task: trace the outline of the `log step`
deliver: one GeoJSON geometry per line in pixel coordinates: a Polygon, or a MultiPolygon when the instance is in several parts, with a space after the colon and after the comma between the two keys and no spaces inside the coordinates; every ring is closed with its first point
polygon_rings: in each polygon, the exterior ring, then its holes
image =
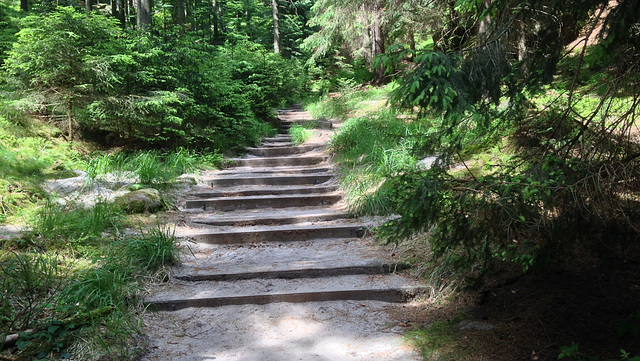
{"type": "Polygon", "coordinates": [[[233,197],[227,197],[211,199],[198,199],[186,201],[186,208],[199,208],[210,211],[228,211],[248,209],[271,208],[303,207],[332,205],[340,201],[342,197],[341,195],[280,195],[278,196],[233,197]]]}
{"type": "Polygon", "coordinates": [[[231,231],[199,230],[177,235],[180,237],[207,244],[233,244],[246,243],[269,242],[290,242],[320,239],[351,238],[356,238],[363,237],[366,232],[366,228],[361,225],[319,225],[300,227],[285,226],[268,226],[252,228],[248,227],[231,231]]]}
{"type": "Polygon", "coordinates": [[[319,184],[327,182],[334,176],[330,174],[320,174],[318,175],[298,175],[276,176],[252,177],[234,177],[216,178],[208,180],[209,185],[212,187],[225,187],[245,185],[279,185],[283,186],[296,185],[308,185],[319,184]]]}

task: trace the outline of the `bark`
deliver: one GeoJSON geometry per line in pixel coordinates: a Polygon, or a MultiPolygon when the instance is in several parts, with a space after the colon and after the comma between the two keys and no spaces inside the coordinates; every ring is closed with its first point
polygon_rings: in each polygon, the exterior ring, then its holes
{"type": "Polygon", "coordinates": [[[272,0],[273,25],[274,36],[273,41],[274,49],[274,53],[279,54],[281,50],[281,45],[280,34],[279,23],[278,4],[278,0],[272,0]]]}
{"type": "Polygon", "coordinates": [[[28,0],[21,0],[20,3],[20,7],[22,11],[27,12],[29,11],[29,5],[28,0]]]}
{"type": "MultiPolygon", "coordinates": [[[[372,65],[374,58],[378,55],[385,53],[385,41],[384,34],[381,27],[382,10],[380,4],[380,0],[377,0],[374,4],[372,11],[373,17],[373,22],[371,28],[371,51],[372,65]]],[[[373,67],[374,81],[376,83],[382,83],[384,76],[384,71],[381,65],[377,67],[373,67]]]]}
{"type": "Polygon", "coordinates": [[[119,2],[119,7],[118,18],[120,21],[122,27],[124,28],[126,27],[127,7],[127,2],[124,0],[118,0],[119,2]]]}
{"type": "MultiPolygon", "coordinates": [[[[480,21],[478,25],[478,37],[482,39],[483,40],[487,40],[488,36],[489,27],[491,23],[491,17],[488,15],[480,21]]],[[[482,3],[485,9],[489,9],[491,5],[491,1],[489,0],[484,0],[482,3]]]]}
{"type": "Polygon", "coordinates": [[[93,0],[85,0],[85,4],[86,10],[87,12],[91,12],[93,9],[93,0]]]}
{"type": "Polygon", "coordinates": [[[72,113],[73,109],[73,102],[72,97],[69,97],[67,102],[68,120],[68,129],[69,139],[67,140],[72,141],[73,139],[73,129],[72,125],[73,121],[72,113]]]}
{"type": "Polygon", "coordinates": [[[137,0],[137,26],[139,30],[148,31],[150,30],[152,21],[151,20],[151,16],[152,0],[137,0]]]}
{"type": "Polygon", "coordinates": [[[127,10],[127,20],[132,28],[136,25],[133,20],[132,14],[134,13],[134,10],[137,14],[136,5],[138,4],[134,3],[134,0],[128,0],[127,10]]]}
{"type": "Polygon", "coordinates": [[[185,5],[184,0],[177,0],[176,5],[174,9],[174,23],[180,26],[182,32],[183,30],[184,32],[185,18],[185,5]]]}
{"type": "Polygon", "coordinates": [[[117,0],[110,0],[111,2],[111,11],[112,15],[114,18],[118,18],[119,14],[118,15],[117,4],[117,0]]]}
{"type": "Polygon", "coordinates": [[[213,36],[212,41],[215,45],[220,43],[220,29],[219,8],[219,2],[215,0],[213,0],[212,3],[212,9],[213,17],[212,21],[213,29],[213,36]]]}

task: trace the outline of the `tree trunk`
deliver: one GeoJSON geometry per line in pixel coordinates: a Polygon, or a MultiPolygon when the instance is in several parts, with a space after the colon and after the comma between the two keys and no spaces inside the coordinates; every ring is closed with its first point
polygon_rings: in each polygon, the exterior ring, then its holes
{"type": "Polygon", "coordinates": [[[176,5],[174,9],[174,23],[180,26],[182,32],[184,32],[185,18],[185,7],[184,0],[177,0],[176,5]]]}
{"type": "Polygon", "coordinates": [[[85,0],[86,11],[89,12],[91,12],[93,9],[93,0],[85,0]]]}
{"type": "Polygon", "coordinates": [[[73,139],[73,130],[72,126],[73,120],[72,114],[73,108],[72,103],[73,101],[71,95],[67,100],[68,121],[68,129],[69,139],[67,140],[72,141],[73,139]]]}
{"type": "MultiPolygon", "coordinates": [[[[373,22],[371,28],[371,47],[371,54],[372,64],[375,57],[385,52],[385,42],[384,35],[381,28],[381,21],[382,13],[380,5],[380,0],[378,0],[374,3],[373,12],[373,22]]],[[[382,82],[384,77],[384,71],[382,66],[375,67],[375,65],[372,69],[374,77],[374,82],[378,84],[382,82]]]]}
{"type": "Polygon", "coordinates": [[[29,5],[28,0],[21,0],[20,3],[20,7],[22,11],[27,12],[29,11],[29,5]]]}
{"type": "Polygon", "coordinates": [[[127,7],[127,2],[124,0],[118,0],[119,2],[119,8],[118,17],[120,21],[122,27],[124,28],[126,27],[127,7]]]}
{"type": "MultiPolygon", "coordinates": [[[[487,40],[488,36],[489,27],[491,23],[491,18],[488,14],[479,22],[478,27],[478,37],[482,40],[487,40]]],[[[485,9],[489,9],[491,5],[491,1],[489,0],[482,0],[482,4],[485,9]]]]}
{"type": "Polygon", "coordinates": [[[137,0],[137,24],[138,30],[149,31],[151,27],[151,16],[152,0],[137,0]]]}
{"type": "Polygon", "coordinates": [[[118,18],[119,14],[118,15],[117,4],[117,0],[111,0],[111,11],[112,15],[114,18],[118,18]]]}
{"type": "Polygon", "coordinates": [[[133,29],[136,25],[133,20],[133,16],[131,15],[134,13],[134,9],[137,14],[136,5],[138,4],[133,2],[135,1],[133,0],[126,0],[124,1],[128,1],[127,12],[127,21],[133,29]]]}
{"type": "Polygon", "coordinates": [[[219,1],[213,0],[212,3],[212,16],[213,36],[211,42],[214,44],[220,44],[220,30],[219,7],[219,1]]]}
{"type": "Polygon", "coordinates": [[[274,39],[273,37],[274,53],[279,54],[281,50],[281,45],[280,34],[279,23],[278,4],[278,0],[272,0],[273,23],[274,39]]]}

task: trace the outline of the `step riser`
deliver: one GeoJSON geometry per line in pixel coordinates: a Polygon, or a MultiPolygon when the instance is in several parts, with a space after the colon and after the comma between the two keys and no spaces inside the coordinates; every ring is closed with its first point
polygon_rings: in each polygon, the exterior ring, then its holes
{"type": "Polygon", "coordinates": [[[251,209],[270,208],[304,207],[311,206],[328,206],[338,202],[342,199],[340,195],[329,195],[327,196],[304,197],[294,198],[265,198],[238,200],[230,199],[198,200],[187,200],[186,204],[186,208],[202,208],[209,211],[227,211],[251,209]]]}
{"type": "Polygon", "coordinates": [[[298,125],[305,126],[303,125],[309,123],[313,124],[313,129],[331,129],[333,128],[333,124],[331,122],[327,121],[304,121],[300,120],[302,121],[283,121],[279,124],[281,124],[281,128],[285,128],[288,129],[293,125],[298,125]]]}
{"type": "Polygon", "coordinates": [[[216,174],[217,177],[221,177],[260,176],[296,175],[307,174],[321,174],[328,175],[333,169],[325,167],[313,167],[296,169],[288,168],[282,168],[278,169],[258,168],[233,168],[221,171],[216,174]]]}
{"type": "Polygon", "coordinates": [[[230,197],[245,196],[277,195],[309,194],[320,194],[333,192],[339,190],[338,186],[316,186],[318,187],[283,189],[263,189],[240,191],[218,192],[219,191],[197,193],[192,195],[195,197],[202,198],[230,197]]]}
{"type": "Polygon", "coordinates": [[[260,305],[280,302],[297,303],[327,301],[356,300],[362,301],[369,300],[388,302],[405,302],[412,298],[413,294],[404,290],[391,289],[393,290],[356,290],[321,292],[310,292],[267,295],[258,295],[231,297],[177,300],[167,301],[155,301],[147,302],[146,305],[151,311],[173,311],[193,307],[217,307],[231,305],[240,305],[253,304],[260,305]]]}
{"type": "Polygon", "coordinates": [[[291,142],[291,137],[289,136],[283,136],[281,137],[264,138],[263,141],[263,142],[272,143],[286,143],[291,142]]]}
{"type": "Polygon", "coordinates": [[[292,229],[274,230],[258,231],[219,233],[211,233],[192,235],[188,237],[196,242],[210,244],[236,244],[247,243],[270,242],[291,242],[321,239],[359,238],[364,236],[365,230],[359,227],[344,226],[346,227],[332,227],[308,229],[292,229]]]}
{"type": "Polygon", "coordinates": [[[259,147],[266,148],[280,147],[287,146],[295,146],[295,144],[288,142],[284,143],[262,143],[259,147]]]}
{"type": "Polygon", "coordinates": [[[332,178],[332,175],[321,175],[317,176],[304,176],[298,177],[294,176],[282,177],[267,177],[245,178],[223,178],[211,180],[209,181],[209,185],[213,187],[225,187],[247,185],[277,185],[281,186],[296,185],[311,185],[324,183],[328,181],[332,178]]]}
{"type": "Polygon", "coordinates": [[[245,220],[194,220],[194,223],[216,226],[238,226],[236,227],[247,226],[274,225],[290,225],[308,222],[320,222],[331,221],[350,218],[350,215],[346,213],[339,213],[339,214],[299,217],[277,218],[243,219],[245,220]]]}
{"type": "Polygon", "coordinates": [[[300,146],[296,147],[285,147],[263,148],[249,148],[246,153],[257,156],[266,157],[282,156],[300,154],[306,153],[315,150],[319,150],[319,147],[309,147],[300,146]]]}
{"type": "Polygon", "coordinates": [[[260,167],[293,166],[305,166],[316,165],[326,160],[326,157],[298,157],[294,158],[268,158],[242,159],[231,162],[232,165],[242,167],[242,166],[249,167],[260,167]]]}
{"type": "Polygon", "coordinates": [[[350,275],[371,275],[388,274],[399,270],[406,269],[407,265],[395,265],[385,264],[383,265],[355,266],[325,269],[311,269],[289,270],[258,272],[250,272],[238,274],[216,274],[190,275],[178,276],[174,278],[186,281],[232,281],[254,279],[285,279],[308,278],[315,278],[350,275]]]}

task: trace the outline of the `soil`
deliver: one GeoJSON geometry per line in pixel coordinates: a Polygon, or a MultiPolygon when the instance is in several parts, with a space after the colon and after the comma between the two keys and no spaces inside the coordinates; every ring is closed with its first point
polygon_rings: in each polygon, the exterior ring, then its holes
{"type": "Polygon", "coordinates": [[[640,257],[633,257],[583,262],[579,265],[564,265],[553,270],[535,270],[523,275],[513,271],[493,280],[494,284],[479,291],[463,291],[437,306],[426,303],[403,308],[395,317],[408,319],[417,328],[427,329],[434,321],[449,321],[458,333],[458,343],[447,347],[451,360],[557,360],[563,346],[579,345],[580,354],[586,359],[593,356],[597,360],[621,359],[621,348],[635,356],[640,354],[640,313],[640,257]],[[473,327],[461,327],[470,323],[473,327]]]}

